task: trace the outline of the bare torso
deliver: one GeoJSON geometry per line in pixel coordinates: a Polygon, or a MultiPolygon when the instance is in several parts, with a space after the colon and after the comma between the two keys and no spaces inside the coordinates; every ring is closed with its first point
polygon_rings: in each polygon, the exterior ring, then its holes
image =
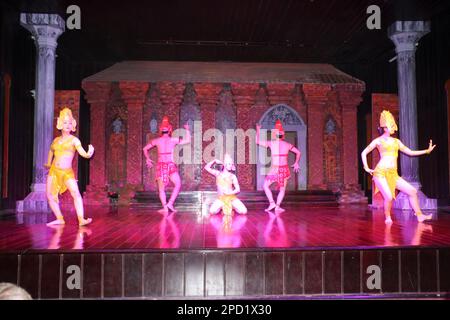
{"type": "Polygon", "coordinates": [[[179,142],[179,138],[174,138],[167,136],[163,136],[158,138],[157,138],[152,141],[152,144],[156,146],[158,151],[158,162],[174,162],[174,160],[173,153],[176,146],[179,142]]]}
{"type": "Polygon", "coordinates": [[[55,138],[52,144],[53,157],[53,165],[60,169],[67,169],[72,167],[72,162],[76,151],[75,144],[79,141],[74,135],[62,136],[62,135],[56,138],[55,138]]]}
{"type": "Polygon", "coordinates": [[[230,194],[233,190],[233,181],[235,178],[234,174],[231,173],[227,171],[223,171],[216,176],[217,191],[219,195],[230,194]]]}
{"type": "Polygon", "coordinates": [[[269,146],[271,150],[271,166],[283,166],[288,165],[288,155],[290,151],[292,148],[292,144],[289,143],[282,140],[272,140],[269,146]]]}
{"type": "Polygon", "coordinates": [[[398,157],[399,143],[397,139],[390,137],[378,137],[377,140],[377,149],[380,155],[380,159],[377,165],[378,168],[395,169],[397,168],[397,161],[398,157]]]}

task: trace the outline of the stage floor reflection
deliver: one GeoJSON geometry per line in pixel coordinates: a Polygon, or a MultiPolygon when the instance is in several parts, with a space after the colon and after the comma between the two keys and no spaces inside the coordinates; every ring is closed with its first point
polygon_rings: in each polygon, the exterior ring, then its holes
{"type": "Polygon", "coordinates": [[[424,246],[450,246],[450,214],[442,212],[433,212],[433,220],[426,223],[418,223],[411,212],[395,211],[393,217],[394,223],[391,227],[385,225],[382,211],[372,210],[365,205],[345,208],[291,208],[278,215],[267,213],[261,210],[250,210],[247,215],[234,215],[230,222],[222,214],[211,216],[189,212],[178,212],[166,215],[144,208],[114,207],[86,207],[86,216],[94,219],[93,223],[84,227],[77,227],[75,212],[68,207],[65,211],[66,226],[47,227],[45,223],[54,219],[50,213],[29,213],[0,216],[0,251],[60,249],[58,250],[134,250],[242,248],[248,249],[281,248],[303,249],[312,248],[362,248],[424,246]]]}

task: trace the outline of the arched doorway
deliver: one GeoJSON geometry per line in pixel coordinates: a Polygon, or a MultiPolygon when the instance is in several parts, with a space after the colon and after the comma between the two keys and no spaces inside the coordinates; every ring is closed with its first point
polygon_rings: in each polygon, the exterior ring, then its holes
{"type": "MultiPolygon", "coordinates": [[[[260,119],[261,129],[266,129],[267,135],[260,138],[263,139],[270,139],[270,130],[274,128],[275,123],[277,119],[281,119],[286,135],[285,140],[293,144],[301,151],[300,170],[300,174],[295,174],[291,167],[291,177],[288,186],[288,190],[306,190],[308,173],[306,160],[307,158],[307,149],[306,145],[307,133],[307,127],[304,121],[294,109],[285,104],[277,104],[268,109],[260,119]]],[[[257,190],[263,190],[263,186],[265,175],[270,167],[270,163],[264,163],[269,151],[262,147],[258,147],[257,152],[258,157],[257,166],[257,171],[256,175],[257,179],[257,190]]],[[[292,165],[295,158],[295,156],[292,152],[289,159],[289,164],[292,165]]]]}

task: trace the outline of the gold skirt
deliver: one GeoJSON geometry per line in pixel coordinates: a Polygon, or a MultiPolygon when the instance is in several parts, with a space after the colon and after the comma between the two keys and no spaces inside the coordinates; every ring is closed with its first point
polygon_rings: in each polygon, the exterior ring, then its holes
{"type": "Polygon", "coordinates": [[[225,216],[231,216],[233,207],[232,206],[232,201],[237,198],[236,195],[221,195],[220,197],[219,195],[219,200],[223,202],[223,205],[222,210],[225,216]]]}
{"type": "MultiPolygon", "coordinates": [[[[398,176],[397,168],[378,168],[376,167],[373,173],[373,176],[377,178],[385,178],[387,182],[393,198],[395,199],[395,192],[397,180],[399,179],[399,174],[398,176]]],[[[374,194],[375,194],[380,191],[379,190],[375,183],[375,190],[374,194]]]]}
{"type": "Polygon", "coordinates": [[[74,172],[72,168],[64,169],[59,169],[52,165],[49,171],[48,177],[52,177],[51,187],[51,191],[50,191],[54,199],[59,204],[58,195],[64,193],[67,189],[66,182],[71,179],[75,180],[75,176],[74,172]]]}

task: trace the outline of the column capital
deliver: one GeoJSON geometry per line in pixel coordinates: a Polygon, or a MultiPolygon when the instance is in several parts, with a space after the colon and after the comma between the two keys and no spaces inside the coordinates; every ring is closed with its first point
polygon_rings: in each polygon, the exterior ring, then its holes
{"type": "Polygon", "coordinates": [[[195,90],[197,94],[197,99],[200,105],[216,105],[219,97],[219,95],[223,88],[223,84],[219,83],[195,83],[194,86],[195,90]]]}
{"type": "Polygon", "coordinates": [[[57,40],[60,35],[65,31],[65,23],[64,19],[60,16],[56,14],[34,13],[20,13],[20,22],[21,26],[27,29],[33,36],[37,48],[41,48],[43,47],[56,49],[57,45],[57,40]]]}
{"type": "Polygon", "coordinates": [[[396,21],[388,27],[388,35],[390,39],[394,42],[396,49],[397,54],[402,52],[409,51],[416,51],[416,44],[419,40],[423,36],[430,32],[430,21],[396,21]]]}

